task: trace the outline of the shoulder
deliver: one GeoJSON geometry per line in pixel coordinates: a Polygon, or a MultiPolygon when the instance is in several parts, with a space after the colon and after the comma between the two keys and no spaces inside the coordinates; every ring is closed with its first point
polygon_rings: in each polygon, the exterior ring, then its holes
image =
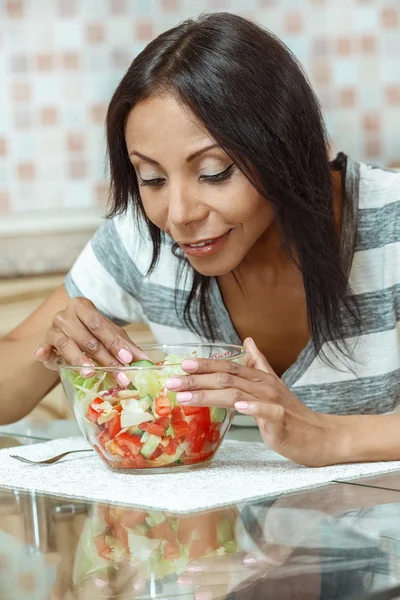
{"type": "MultiPolygon", "coordinates": [[[[107,219],[99,232],[98,246],[102,246],[107,261],[118,256],[119,264],[124,263],[129,269],[134,269],[143,281],[151,282],[168,287],[175,287],[177,274],[181,265],[181,260],[173,254],[173,239],[162,232],[159,249],[159,256],[154,268],[150,274],[149,269],[153,260],[154,246],[146,221],[131,210],[126,213],[107,219]]],[[[93,239],[94,247],[97,240],[93,239]]]]}
{"type": "Polygon", "coordinates": [[[400,201],[400,172],[385,169],[368,165],[363,163],[359,163],[359,209],[378,209],[400,201]]]}

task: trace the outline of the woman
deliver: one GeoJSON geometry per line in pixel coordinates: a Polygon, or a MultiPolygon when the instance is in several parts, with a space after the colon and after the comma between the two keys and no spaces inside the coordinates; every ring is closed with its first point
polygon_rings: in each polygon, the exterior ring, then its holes
{"type": "MultiPolygon", "coordinates": [[[[248,368],[216,361],[185,361],[186,377],[169,381],[180,402],[195,405],[233,406],[241,413],[255,417],[265,443],[283,455],[305,465],[316,466],[345,462],[400,459],[399,415],[391,413],[400,399],[400,341],[398,331],[400,237],[399,224],[400,175],[353,162],[342,154],[329,163],[327,139],[317,101],[301,69],[286,47],[270,33],[236,15],[217,13],[186,22],[160,35],[135,59],[113,95],[107,115],[107,139],[111,171],[112,213],[79,257],[63,285],[38,310],[2,341],[2,422],[9,422],[25,415],[58,380],[56,360],[61,356],[73,364],[83,364],[88,377],[93,360],[102,365],[126,364],[144,356],[119,327],[122,323],[146,320],[161,343],[206,339],[245,344],[250,356],[248,368]]],[[[123,373],[119,374],[120,385],[128,384],[123,373]]]]}

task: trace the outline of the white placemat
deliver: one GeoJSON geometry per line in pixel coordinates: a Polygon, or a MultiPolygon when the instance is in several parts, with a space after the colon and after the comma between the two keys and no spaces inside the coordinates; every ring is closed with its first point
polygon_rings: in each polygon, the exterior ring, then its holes
{"type": "Polygon", "coordinates": [[[201,469],[179,473],[153,474],[119,473],[110,470],[94,452],[69,455],[57,463],[47,466],[28,465],[11,458],[9,454],[16,454],[35,460],[47,458],[68,450],[88,447],[87,443],[81,436],[54,440],[25,447],[14,447],[0,450],[0,487],[13,488],[66,497],[109,503],[117,503],[171,512],[184,513],[262,499],[266,497],[322,485],[338,479],[345,480],[393,471],[400,469],[400,461],[390,462],[351,464],[319,468],[309,468],[295,464],[273,452],[263,444],[225,440],[210,466],[201,469]]]}

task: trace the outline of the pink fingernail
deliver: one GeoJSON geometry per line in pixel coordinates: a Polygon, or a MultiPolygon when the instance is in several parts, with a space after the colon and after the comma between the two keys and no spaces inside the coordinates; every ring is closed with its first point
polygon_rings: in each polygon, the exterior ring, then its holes
{"type": "Polygon", "coordinates": [[[248,565],[252,565],[258,562],[257,558],[251,555],[248,555],[243,558],[243,564],[248,565]]]}
{"type": "Polygon", "coordinates": [[[194,596],[195,600],[213,600],[213,596],[211,591],[205,588],[204,588],[196,591],[194,596]]]}
{"type": "Polygon", "coordinates": [[[118,353],[118,357],[121,362],[126,364],[130,364],[133,360],[133,358],[131,354],[128,350],[124,349],[121,349],[118,353]]]}
{"type": "Polygon", "coordinates": [[[81,376],[86,377],[87,377],[91,376],[95,374],[95,372],[93,369],[91,364],[89,363],[83,363],[83,364],[86,368],[80,370],[80,372],[81,376]]]}
{"type": "Polygon", "coordinates": [[[122,372],[120,372],[119,374],[118,372],[117,378],[118,382],[124,387],[128,386],[130,383],[130,381],[126,374],[122,372]]]}
{"type": "Polygon", "coordinates": [[[101,588],[105,587],[107,585],[108,581],[105,580],[98,577],[95,577],[94,579],[94,583],[96,587],[101,588]]]}
{"type": "Polygon", "coordinates": [[[197,361],[191,360],[192,359],[187,359],[182,362],[182,366],[183,370],[188,371],[194,371],[197,369],[198,365],[197,361]]]}
{"type": "Polygon", "coordinates": [[[166,386],[171,390],[177,389],[181,386],[182,382],[181,379],[180,379],[176,377],[173,377],[166,380],[166,386]]]}
{"type": "Polygon", "coordinates": [[[202,565],[196,562],[189,562],[187,566],[187,571],[192,573],[199,572],[203,571],[202,565]]]}
{"type": "Polygon", "coordinates": [[[179,575],[177,579],[177,583],[181,585],[188,586],[189,586],[193,584],[193,579],[190,577],[186,575],[179,575]]]}
{"type": "Polygon", "coordinates": [[[35,357],[37,353],[41,348],[39,347],[35,349],[33,353],[34,355],[35,357]]]}
{"type": "Polygon", "coordinates": [[[245,410],[246,410],[249,408],[249,404],[247,402],[239,401],[234,404],[235,408],[240,411],[245,410]]]}
{"type": "Polygon", "coordinates": [[[137,577],[139,578],[136,578],[132,585],[132,587],[134,590],[139,592],[140,591],[144,589],[146,582],[144,578],[137,577]]]}
{"type": "Polygon", "coordinates": [[[188,392],[180,392],[179,394],[178,392],[176,397],[178,402],[183,403],[187,403],[191,401],[193,396],[192,393],[188,392]]]}

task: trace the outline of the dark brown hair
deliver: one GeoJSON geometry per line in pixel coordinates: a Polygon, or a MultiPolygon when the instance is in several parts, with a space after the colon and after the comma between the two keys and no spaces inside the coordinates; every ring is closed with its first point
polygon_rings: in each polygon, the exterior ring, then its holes
{"type": "MultiPolygon", "coordinates": [[[[124,134],[124,126],[129,112],[140,101],[159,92],[172,93],[202,121],[209,133],[234,161],[260,193],[272,203],[283,238],[302,272],[307,302],[309,326],[314,344],[319,348],[324,341],[334,340],[337,347],[344,350],[343,309],[357,319],[356,305],[341,265],[333,205],[333,193],[327,138],[319,104],[301,67],[286,46],[270,32],[237,15],[219,12],[186,21],[158,36],[135,58],[113,95],[107,114],[107,138],[111,177],[111,216],[133,207],[146,219],[153,245],[153,258],[149,270],[154,269],[159,256],[163,233],[145,215],[134,170],[128,156],[124,134]]],[[[210,279],[198,273],[185,261],[187,268],[192,271],[192,288],[186,300],[184,319],[189,328],[210,339],[214,338],[213,326],[207,307],[210,279]]]]}

